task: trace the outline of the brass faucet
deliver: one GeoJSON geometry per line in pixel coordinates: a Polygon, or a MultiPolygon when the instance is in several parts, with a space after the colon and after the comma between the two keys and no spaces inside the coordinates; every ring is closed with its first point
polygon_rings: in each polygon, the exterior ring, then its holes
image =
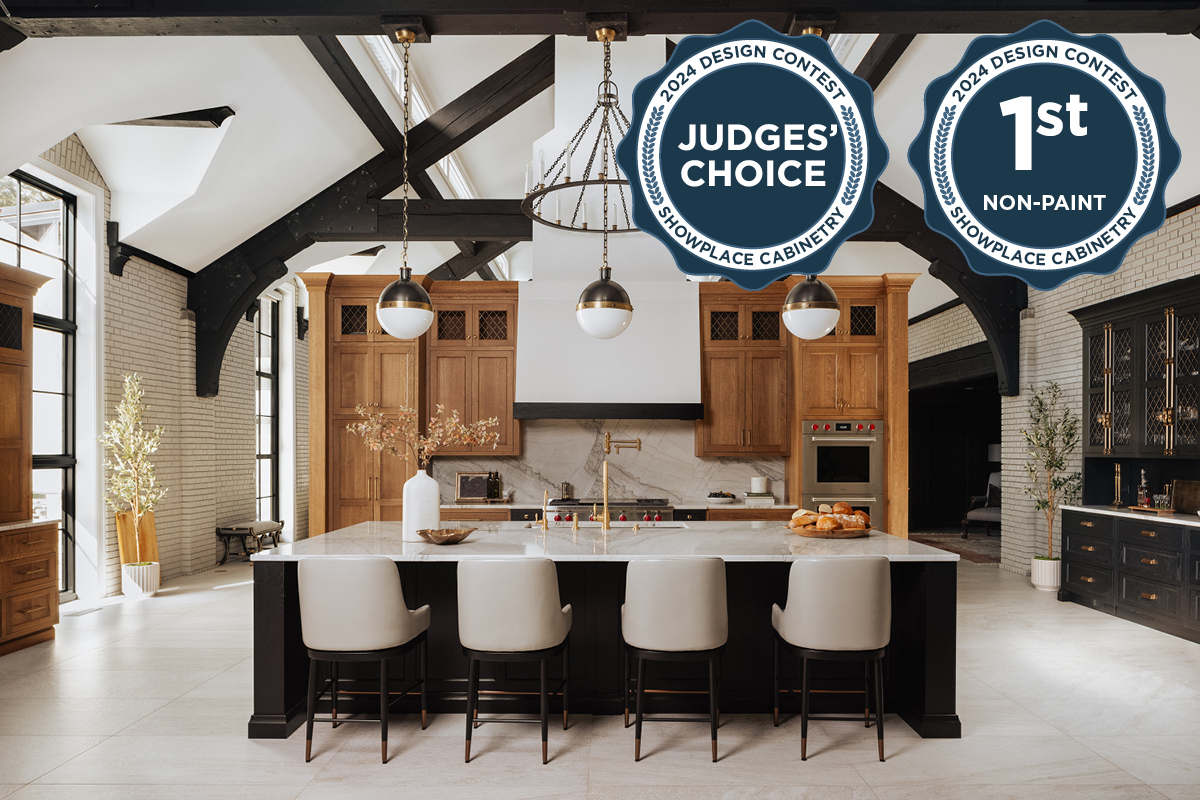
{"type": "Polygon", "coordinates": [[[549,493],[547,489],[544,493],[544,497],[542,510],[541,525],[543,532],[548,531],[549,525],[548,507],[549,501],[549,493]]]}
{"type": "Polygon", "coordinates": [[[601,522],[601,527],[602,531],[606,531],[610,530],[609,492],[609,478],[608,461],[604,460],[602,467],[602,486],[603,510],[597,517],[597,508],[594,503],[592,517],[601,522]]]}
{"type": "Polygon", "coordinates": [[[633,448],[639,451],[641,450],[641,444],[640,437],[634,440],[612,440],[611,433],[607,432],[604,435],[604,444],[603,448],[606,455],[611,453],[614,446],[618,454],[622,448],[633,448]]]}

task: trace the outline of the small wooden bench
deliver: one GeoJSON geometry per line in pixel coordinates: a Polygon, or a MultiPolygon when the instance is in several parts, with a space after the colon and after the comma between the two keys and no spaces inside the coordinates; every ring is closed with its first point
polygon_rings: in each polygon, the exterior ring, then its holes
{"type": "Polygon", "coordinates": [[[279,534],[284,526],[284,521],[251,521],[233,525],[217,527],[216,534],[222,542],[224,547],[223,554],[217,565],[223,565],[230,555],[245,555],[247,558],[255,552],[261,551],[264,547],[264,541],[270,538],[271,546],[277,546],[279,542],[279,534]],[[235,539],[240,539],[242,549],[241,553],[231,553],[231,541],[235,539]]]}

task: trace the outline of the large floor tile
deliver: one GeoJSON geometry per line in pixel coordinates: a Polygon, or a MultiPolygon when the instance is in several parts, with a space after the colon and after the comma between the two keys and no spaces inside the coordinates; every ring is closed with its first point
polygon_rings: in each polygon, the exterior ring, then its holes
{"type": "Polygon", "coordinates": [[[151,698],[174,699],[223,674],[215,671],[202,672],[188,671],[180,672],[159,670],[129,671],[108,671],[60,670],[51,668],[10,681],[0,680],[0,701],[19,698],[66,699],[104,699],[151,698]]]}
{"type": "Polygon", "coordinates": [[[253,711],[253,703],[245,699],[216,699],[180,698],[171,701],[119,731],[120,736],[159,736],[163,737],[203,735],[237,738],[246,736],[247,722],[253,711]]]}
{"type": "Polygon", "coordinates": [[[0,701],[0,736],[87,736],[91,735],[108,736],[117,732],[159,708],[169,701],[162,699],[139,698],[78,700],[74,699],[10,698],[0,701]]]}
{"type": "MultiPolygon", "coordinates": [[[[168,788],[155,785],[105,784],[77,785],[29,784],[12,794],[12,800],[165,800],[214,800],[214,788],[210,785],[173,785],[168,788]]],[[[299,786],[275,786],[238,785],[220,787],[221,795],[232,800],[295,800],[301,790],[299,786]]]]}
{"type": "Polygon", "coordinates": [[[249,654],[247,649],[154,648],[150,649],[120,648],[105,648],[85,656],[73,658],[56,665],[59,670],[130,670],[140,672],[146,670],[214,671],[227,669],[246,659],[249,654]]]}
{"type": "Polygon", "coordinates": [[[351,785],[314,782],[303,790],[297,800],[395,800],[399,797],[409,800],[508,800],[587,800],[584,793],[565,793],[554,787],[542,788],[519,786],[494,786],[483,788],[478,786],[416,785],[405,785],[399,792],[396,787],[387,785],[351,785]]]}
{"type": "Polygon", "coordinates": [[[175,737],[141,736],[113,736],[43,776],[36,782],[51,784],[155,784],[165,786],[184,785],[302,787],[315,777],[336,751],[331,749],[315,754],[312,762],[304,763],[302,741],[250,740],[240,737],[205,736],[175,737]]]}
{"type": "Polygon", "coordinates": [[[911,786],[874,786],[874,791],[879,800],[980,800],[1163,800],[1163,796],[1152,788],[1141,783],[1111,786],[1093,786],[1033,785],[1026,784],[1002,786],[976,785],[966,787],[935,782],[911,786]]]}
{"type": "Polygon", "coordinates": [[[587,796],[588,800],[876,800],[876,794],[864,786],[657,786],[637,787],[633,786],[603,787],[593,786],[587,796]]]}
{"type": "Polygon", "coordinates": [[[14,736],[0,735],[0,785],[14,784],[19,785],[30,782],[100,743],[104,737],[94,736],[36,736],[26,735],[14,736]]]}
{"type": "Polygon", "coordinates": [[[1106,759],[1127,771],[1138,779],[1149,784],[1187,784],[1200,785],[1200,744],[1195,736],[1097,736],[1093,737],[1079,737],[1079,741],[1106,759]]]}

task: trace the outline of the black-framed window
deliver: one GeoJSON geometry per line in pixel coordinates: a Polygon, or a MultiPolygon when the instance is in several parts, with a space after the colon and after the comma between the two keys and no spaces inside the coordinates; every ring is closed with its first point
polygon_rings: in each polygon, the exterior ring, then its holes
{"type": "Polygon", "coordinates": [[[60,519],[60,591],[73,595],[75,580],[75,422],[76,286],[75,255],[76,197],[19,171],[0,178],[0,260],[51,278],[34,297],[33,366],[33,499],[35,519],[60,519]]]}
{"type": "Polygon", "coordinates": [[[260,309],[255,317],[256,443],[257,452],[256,476],[257,518],[261,520],[279,520],[279,301],[265,297],[260,299],[260,309]]]}

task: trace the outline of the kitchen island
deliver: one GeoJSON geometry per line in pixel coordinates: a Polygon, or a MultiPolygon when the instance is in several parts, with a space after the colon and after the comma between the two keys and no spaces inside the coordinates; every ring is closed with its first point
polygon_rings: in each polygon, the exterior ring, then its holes
{"type": "MultiPolygon", "coordinates": [[[[304,721],[308,660],[301,637],[296,562],[305,558],[345,555],[383,555],[397,562],[409,608],[430,604],[429,655],[429,712],[464,713],[467,663],[457,639],[457,561],[470,558],[548,557],[557,563],[562,603],[573,605],[571,713],[615,714],[622,713],[622,642],[619,627],[626,561],[659,556],[719,556],[727,562],[729,640],[722,661],[721,710],[737,713],[769,713],[773,707],[771,603],[786,604],[789,562],[800,556],[847,557],[882,555],[891,561],[893,613],[892,637],[885,665],[886,706],[925,738],[958,738],[961,730],[955,707],[956,554],[874,531],[865,538],[832,540],[799,537],[779,522],[710,522],[616,523],[606,535],[597,524],[551,524],[549,531],[525,522],[485,523],[462,544],[445,546],[402,541],[400,522],[366,522],[254,555],[254,712],[249,723],[249,738],[284,738],[304,721]]],[[[652,714],[702,711],[707,674],[702,664],[659,664],[647,684],[656,691],[646,701],[652,714]]],[[[861,668],[837,661],[815,665],[813,712],[858,711],[863,707],[861,668]]],[[[531,712],[537,708],[536,690],[523,681],[536,677],[537,664],[498,664],[482,678],[489,689],[530,693],[488,704],[505,712],[531,712]]],[[[359,675],[342,670],[340,712],[373,709],[370,669],[359,675]]],[[[392,663],[394,686],[406,686],[414,674],[411,657],[392,663]]],[[[798,688],[798,665],[785,658],[783,679],[798,688]]],[[[781,707],[785,713],[798,712],[797,701],[785,694],[781,707]]],[[[415,698],[405,698],[394,708],[401,712],[416,709],[415,698]]]]}

